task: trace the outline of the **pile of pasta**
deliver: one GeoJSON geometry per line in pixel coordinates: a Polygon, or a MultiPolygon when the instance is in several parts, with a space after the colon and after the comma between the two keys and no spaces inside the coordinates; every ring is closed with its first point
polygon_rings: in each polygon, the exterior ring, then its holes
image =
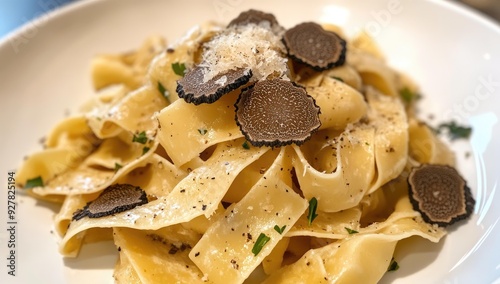
{"type": "MultiPolygon", "coordinates": [[[[425,223],[409,202],[407,178],[410,168],[423,163],[453,164],[454,156],[415,115],[413,105],[400,98],[399,91],[405,88],[417,93],[417,87],[408,78],[389,67],[373,41],[364,33],[348,41],[346,61],[343,66],[324,71],[309,70],[293,75],[321,109],[321,127],[307,142],[279,147],[257,147],[247,144],[235,120],[234,105],[241,90],[234,90],[211,104],[192,105],[177,97],[176,83],[182,76],[171,67],[182,62],[188,69],[195,63],[204,43],[221,29],[216,23],[197,26],[168,50],[162,38],[151,37],[136,51],[118,55],[98,55],[92,62],[92,75],[96,92],[79,114],[63,119],[48,135],[43,150],[28,157],[16,175],[21,185],[38,176],[44,183],[29,190],[37,198],[61,203],[60,211],[54,216],[55,228],[60,237],[60,254],[75,258],[85,243],[112,239],[120,252],[113,277],[120,283],[241,283],[251,276],[265,283],[376,283],[387,271],[398,241],[415,235],[437,243],[446,233],[443,228],[425,223]],[[99,196],[104,190],[114,184],[130,184],[146,191],[148,202],[128,210],[97,218],[74,219],[73,215],[99,196]],[[267,236],[258,253],[253,251],[261,234],[267,236]],[[311,223],[311,199],[316,199],[314,217],[311,223]]],[[[343,34],[337,27],[323,26],[327,29],[343,34]]]]}

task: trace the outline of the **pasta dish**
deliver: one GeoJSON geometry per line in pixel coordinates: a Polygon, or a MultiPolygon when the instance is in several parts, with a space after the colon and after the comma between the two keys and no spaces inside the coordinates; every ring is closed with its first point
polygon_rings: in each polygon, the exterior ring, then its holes
{"type": "Polygon", "coordinates": [[[66,257],[76,257],[85,243],[113,240],[119,253],[114,273],[116,283],[242,283],[249,278],[261,283],[377,283],[385,273],[398,268],[394,253],[398,241],[415,235],[437,243],[446,235],[446,227],[469,216],[475,203],[466,182],[454,168],[454,155],[427,125],[417,118],[414,108],[419,88],[411,79],[388,66],[381,51],[365,32],[349,40],[339,27],[308,22],[285,29],[272,14],[249,9],[227,24],[206,23],[195,27],[182,38],[167,47],[164,38],[150,37],[135,51],[121,54],[96,56],[92,62],[92,79],[96,92],[82,108],[80,114],[61,120],[47,136],[44,149],[29,156],[17,172],[17,179],[33,197],[60,203],[60,209],[54,219],[56,231],[60,237],[60,253],[66,257]]]}

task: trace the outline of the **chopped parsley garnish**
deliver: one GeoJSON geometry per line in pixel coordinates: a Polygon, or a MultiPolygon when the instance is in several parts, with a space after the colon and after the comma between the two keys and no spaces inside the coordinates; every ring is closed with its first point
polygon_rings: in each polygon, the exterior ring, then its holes
{"type": "Polygon", "coordinates": [[[270,239],[270,237],[269,237],[263,233],[261,233],[257,239],[252,249],[252,253],[256,256],[258,255],[264,246],[270,239]]]}
{"type": "Polygon", "coordinates": [[[409,89],[406,87],[399,91],[400,96],[405,103],[409,104],[416,100],[418,100],[421,96],[420,94],[413,92],[409,89]]]}
{"type": "Polygon", "coordinates": [[[145,144],[148,140],[147,136],[146,135],[145,131],[143,131],[138,134],[139,135],[134,135],[132,142],[137,142],[143,144],[145,144]]]}
{"type": "Polygon", "coordinates": [[[245,141],[242,145],[243,148],[247,150],[251,149],[250,148],[250,146],[248,142],[248,141],[245,141]]]}
{"type": "Polygon", "coordinates": [[[464,138],[466,139],[469,138],[472,132],[472,128],[459,125],[454,121],[452,121],[448,123],[442,123],[438,126],[437,131],[438,134],[441,133],[441,130],[446,129],[451,140],[454,140],[464,138]]]}
{"type": "Polygon", "coordinates": [[[142,155],[146,154],[150,149],[149,147],[143,147],[142,155]]]}
{"type": "Polygon", "coordinates": [[[344,81],[342,78],[334,76],[332,76],[330,77],[341,82],[345,82],[344,81]]]}
{"type": "Polygon", "coordinates": [[[201,128],[199,130],[198,128],[198,132],[202,135],[205,135],[207,133],[207,129],[201,128]]]}
{"type": "Polygon", "coordinates": [[[309,225],[311,225],[314,220],[318,215],[317,213],[316,215],[317,205],[318,201],[317,200],[314,196],[309,202],[309,206],[308,221],[309,225]]]}
{"type": "Polygon", "coordinates": [[[358,231],[345,227],[345,228],[348,233],[349,234],[353,234],[360,233],[358,231]]]}
{"type": "Polygon", "coordinates": [[[166,89],[161,83],[161,82],[158,81],[158,90],[166,100],[170,103],[170,99],[169,98],[170,94],[169,93],[166,89]]]}
{"type": "Polygon", "coordinates": [[[275,230],[280,234],[282,234],[284,231],[286,227],[286,225],[282,226],[281,228],[277,225],[275,225],[274,227],[274,231],[275,230]]]}
{"type": "Polygon", "coordinates": [[[184,63],[175,62],[177,63],[172,63],[172,68],[175,74],[183,77],[185,73],[185,70],[186,68],[184,63]]]}
{"type": "Polygon", "coordinates": [[[39,176],[32,179],[28,179],[24,187],[26,189],[37,187],[42,187],[44,186],[43,181],[41,177],[42,176],[39,176]]]}
{"type": "Polygon", "coordinates": [[[399,269],[399,264],[394,260],[396,259],[392,258],[387,270],[388,271],[395,271],[399,269]]]}
{"type": "Polygon", "coordinates": [[[115,162],[115,169],[114,167],[115,172],[122,168],[123,166],[120,164],[115,162]]]}

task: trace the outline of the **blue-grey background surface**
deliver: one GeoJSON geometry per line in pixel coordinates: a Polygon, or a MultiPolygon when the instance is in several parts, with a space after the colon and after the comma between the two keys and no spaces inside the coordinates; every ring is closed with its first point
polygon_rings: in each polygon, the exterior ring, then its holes
{"type": "Polygon", "coordinates": [[[74,0],[0,0],[0,37],[3,37],[12,31],[23,25],[29,21],[61,6],[76,1],[74,0]]]}
{"type": "MultiPolygon", "coordinates": [[[[9,33],[33,19],[61,6],[78,0],[0,0],[0,39],[9,33]]],[[[497,20],[500,20],[500,0],[455,0],[455,1],[464,3],[479,10],[486,15],[497,20]]]]}
{"type": "MultiPolygon", "coordinates": [[[[0,39],[9,33],[33,19],[43,15],[61,6],[76,1],[84,1],[82,0],[0,0],[0,39]]],[[[464,3],[477,9],[484,14],[493,19],[500,20],[500,0],[455,0],[455,1],[464,3]]]]}

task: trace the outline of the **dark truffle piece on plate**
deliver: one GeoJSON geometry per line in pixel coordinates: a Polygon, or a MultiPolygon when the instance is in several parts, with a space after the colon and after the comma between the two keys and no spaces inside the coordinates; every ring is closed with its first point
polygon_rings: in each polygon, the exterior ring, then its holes
{"type": "Polygon", "coordinates": [[[76,211],[73,215],[73,220],[78,220],[84,217],[94,218],[98,218],[118,213],[129,210],[141,205],[148,203],[148,200],[145,192],[139,187],[128,184],[115,184],[108,187],[94,200],[90,202],[82,209],[76,211]]]}
{"type": "Polygon", "coordinates": [[[307,23],[302,23],[286,31],[283,37],[283,43],[285,44],[289,56],[296,61],[306,64],[316,70],[320,71],[343,65],[345,63],[346,53],[346,41],[334,32],[324,30],[320,25],[312,22],[305,22],[307,23]]]}
{"type": "Polygon", "coordinates": [[[296,85],[289,81],[281,79],[272,79],[257,82],[256,84],[243,90],[238,99],[235,105],[236,109],[235,119],[241,131],[249,142],[254,146],[263,146],[278,147],[294,143],[300,145],[310,138],[313,133],[320,127],[321,123],[319,117],[320,109],[316,104],[314,99],[308,94],[304,88],[296,85]]]}
{"type": "Polygon", "coordinates": [[[204,103],[212,103],[218,100],[222,96],[248,83],[252,76],[252,72],[250,69],[240,68],[226,71],[205,82],[204,81],[204,77],[208,67],[203,67],[197,66],[186,74],[183,78],[177,81],[177,86],[176,90],[180,98],[183,98],[186,102],[198,105],[204,103]]]}
{"type": "Polygon", "coordinates": [[[250,9],[250,10],[242,12],[234,19],[228,24],[228,28],[229,27],[237,25],[245,25],[251,23],[255,24],[259,24],[262,22],[266,21],[270,23],[271,27],[279,27],[279,24],[276,18],[273,14],[263,12],[258,10],[250,9]]]}
{"type": "Polygon", "coordinates": [[[420,166],[413,168],[408,178],[410,200],[415,210],[421,213],[422,217],[426,222],[444,227],[452,224],[457,221],[465,219],[470,216],[473,210],[475,202],[472,196],[471,191],[466,182],[460,175],[455,168],[449,166],[432,164],[424,164],[420,166]]]}

